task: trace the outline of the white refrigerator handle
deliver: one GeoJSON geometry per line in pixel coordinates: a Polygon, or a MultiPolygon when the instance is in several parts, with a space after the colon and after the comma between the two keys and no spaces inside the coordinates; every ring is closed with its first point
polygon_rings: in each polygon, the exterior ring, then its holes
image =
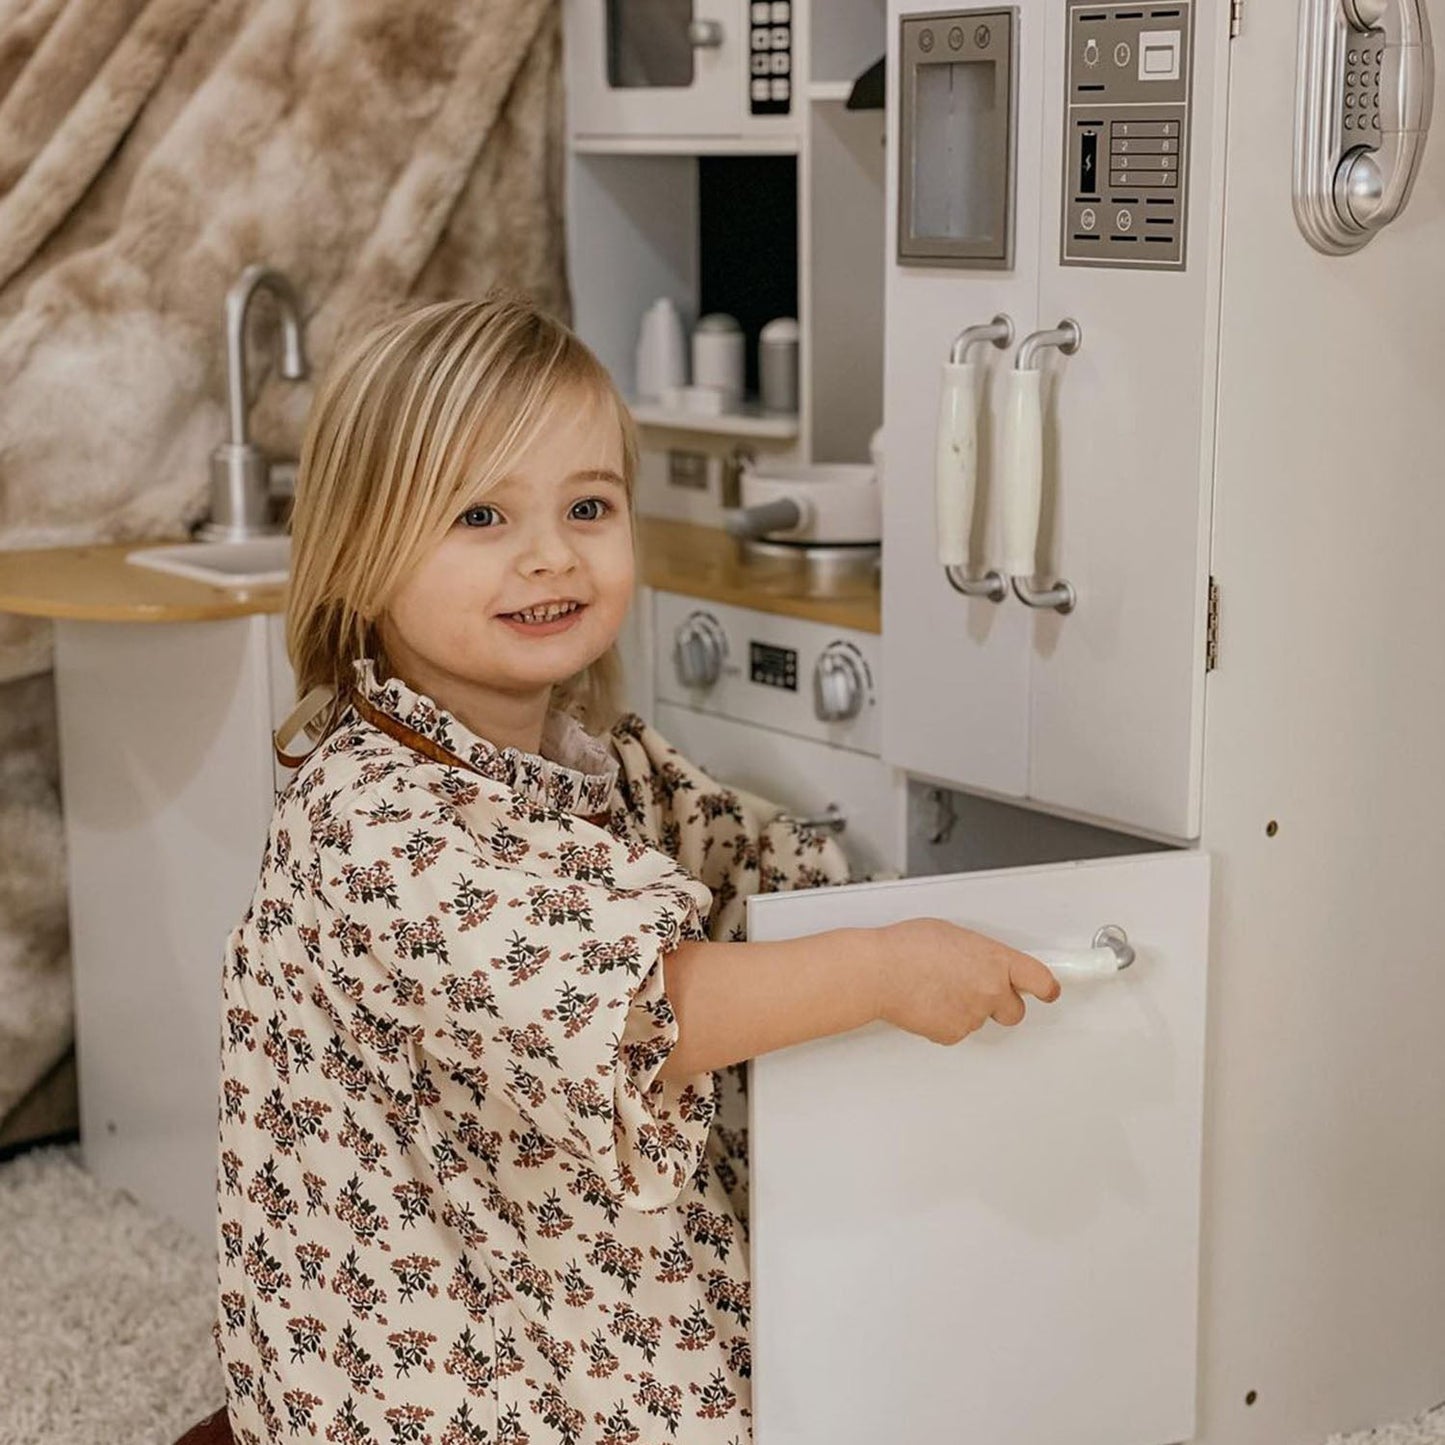
{"type": "Polygon", "coordinates": [[[1020,346],[1015,368],[1009,373],[1004,422],[1003,475],[1004,566],[1010,577],[1015,595],[1028,606],[1068,613],[1076,603],[1072,586],[1062,579],[1038,589],[1031,583],[1036,570],[1043,483],[1043,412],[1041,396],[1042,377],[1036,357],[1046,347],[1056,347],[1069,356],[1081,345],[1082,332],[1076,321],[1065,319],[1055,329],[1031,333],[1020,346]]]}
{"type": "Polygon", "coordinates": [[[979,462],[979,427],[984,368],[968,359],[969,348],[988,341],[1003,349],[1012,342],[1014,331],[1010,317],[999,313],[990,323],[966,328],[955,339],[943,370],[936,441],[934,482],[937,555],[951,585],[965,596],[983,596],[996,603],[1007,597],[1007,580],[992,568],[977,578],[967,572],[977,490],[979,462]]]}
{"type": "Polygon", "coordinates": [[[1044,964],[1063,982],[1081,979],[1113,979],[1134,963],[1136,954],[1123,929],[1112,924],[1096,932],[1091,948],[1066,950],[1030,950],[1031,954],[1044,964]]]}

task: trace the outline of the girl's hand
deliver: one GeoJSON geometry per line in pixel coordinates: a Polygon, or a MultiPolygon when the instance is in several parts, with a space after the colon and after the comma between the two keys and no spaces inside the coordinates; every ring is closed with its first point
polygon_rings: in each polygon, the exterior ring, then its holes
{"type": "Polygon", "coordinates": [[[1024,993],[1048,1003],[1058,998],[1061,988],[1055,976],[1038,960],[983,935],[939,919],[912,919],[876,930],[881,1016],[889,1024],[942,1044],[956,1044],[991,1019],[1005,1026],[1017,1025],[1025,1016],[1024,993]]]}

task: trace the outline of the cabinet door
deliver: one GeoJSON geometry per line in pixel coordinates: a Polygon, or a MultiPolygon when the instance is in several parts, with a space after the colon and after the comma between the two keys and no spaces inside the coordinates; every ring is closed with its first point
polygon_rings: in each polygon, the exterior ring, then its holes
{"type": "Polygon", "coordinates": [[[1223,104],[1217,86],[1227,52],[1228,9],[1188,2],[1149,14],[1171,18],[1113,18],[1076,0],[1045,26],[1044,153],[1038,312],[1040,328],[1073,317],[1082,329],[1082,345],[1071,357],[1053,351],[1046,361],[1052,405],[1046,409],[1045,483],[1051,544],[1040,550],[1040,569],[1072,583],[1079,601],[1071,614],[1036,612],[1032,618],[1028,795],[1048,804],[1180,837],[1198,836],[1202,749],[1218,276],[1223,104]],[[1110,156],[1099,161],[1101,200],[1086,208],[1081,198],[1077,141],[1066,151],[1065,134],[1091,133],[1110,156]],[[1092,209],[1109,265],[1064,264],[1074,224],[1092,209]],[[1095,106],[1096,83],[1107,72],[1115,104],[1095,106]],[[1161,79],[1139,79],[1156,50],[1161,79]],[[1185,154],[1138,152],[1182,143],[1185,154]],[[1083,56],[1092,43],[1102,58],[1091,67],[1083,56]],[[1177,169],[1118,171],[1128,163],[1177,169]]]}
{"type": "Polygon", "coordinates": [[[748,80],[749,12],[738,0],[570,0],[564,11],[564,38],[570,133],[575,137],[706,137],[739,135],[748,80]],[[689,32],[696,23],[714,26],[715,43],[697,45],[689,32]]]}
{"type": "Polygon", "coordinates": [[[1133,966],[1106,980],[1068,982],[1054,1006],[1034,1004],[1017,1030],[990,1026],[951,1050],[881,1026],[767,1056],[751,1065],[755,1432],[757,1445],[877,1445],[877,1441],[979,1441],[997,1445],[1160,1445],[1194,1435],[1202,1090],[1209,871],[1207,856],[1190,853],[888,883],[749,899],[750,937],[777,940],[841,926],[874,926],[913,916],[946,917],[1030,950],[1086,947],[1103,924],[1122,926],[1138,953],[1133,966]]]}
{"type": "MultiPolygon", "coordinates": [[[[885,655],[890,683],[884,711],[884,756],[912,772],[1171,837],[1195,838],[1199,825],[1222,184],[1223,95],[1228,44],[1226,11],[1184,0],[1166,10],[1117,12],[1077,1],[1023,0],[1017,17],[1016,246],[1011,270],[889,262],[885,388],[885,655]],[[999,602],[953,594],[933,554],[934,528],[929,496],[940,373],[953,332],[999,313],[1012,318],[1016,337],[1007,355],[983,344],[971,356],[988,371],[981,414],[974,571],[1004,567],[998,534],[1007,376],[1027,335],[1073,319],[1083,332],[1077,352],[1040,351],[1042,497],[1035,560],[1037,585],[1067,579],[1077,599],[1069,614],[1027,607],[1016,593],[999,602]],[[1132,183],[1139,167],[1171,161],[1173,184],[1132,183]]],[[[900,122],[890,120],[890,209],[897,209],[900,122]]]]}
{"type": "MultiPolygon", "coordinates": [[[[883,498],[884,509],[883,650],[887,682],[883,704],[883,756],[912,774],[1019,799],[1028,793],[1029,616],[1013,599],[1000,603],[961,595],[951,587],[939,560],[934,504],[935,459],[944,364],[959,332],[1003,314],[1012,322],[1016,339],[1036,328],[1040,201],[1039,174],[1042,119],[1036,93],[1021,84],[1014,128],[1015,164],[1014,263],[1011,269],[968,269],[898,262],[900,106],[888,107],[888,169],[885,300],[883,498]]],[[[983,368],[978,433],[978,485],[971,532],[971,569],[976,575],[1001,566],[1000,511],[996,482],[1004,379],[1014,352],[982,344],[969,357],[983,368]]],[[[1036,76],[1042,64],[1043,36],[1038,3],[1025,5],[1014,30],[1014,61],[1021,77],[1036,76]]],[[[889,35],[897,38],[901,16],[919,7],[892,2],[889,35]]]]}

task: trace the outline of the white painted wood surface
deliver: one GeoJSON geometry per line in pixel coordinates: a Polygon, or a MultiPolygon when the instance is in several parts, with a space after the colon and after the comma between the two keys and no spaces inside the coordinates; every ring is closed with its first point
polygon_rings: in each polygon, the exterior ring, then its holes
{"type": "Polygon", "coordinates": [[[749,899],[750,937],[766,940],[921,916],[947,917],[1025,948],[1087,947],[1100,925],[1121,924],[1140,951],[1135,966],[1107,982],[1072,983],[1055,1006],[1035,1005],[1016,1031],[991,1026],[959,1047],[947,1050],[882,1026],[760,1058],[750,1069],[756,1445],[876,1445],[880,1441],[985,1441],[992,1445],[1160,1445],[1194,1434],[1204,1010],[1209,894],[1209,859],[1187,853],[881,884],[749,899]]]}
{"type": "Polygon", "coordinates": [[[215,1226],[215,1178],[221,970],[225,939],[241,917],[253,891],[273,805],[268,629],[275,621],[261,614],[227,621],[151,624],[57,622],[55,659],[71,921],[83,1155],[89,1171],[211,1242],[215,1226]]]}
{"type": "MultiPolygon", "coordinates": [[[[1205,612],[1222,167],[1214,157],[1221,132],[1226,12],[1205,5],[1197,23],[1188,270],[1184,274],[1060,266],[1058,228],[1062,175],[1064,20],[1058,6],[1034,0],[1019,13],[1015,265],[1008,271],[954,270],[896,264],[897,167],[890,168],[887,292],[885,629],[899,705],[884,719],[886,755],[916,773],[1163,836],[1197,837],[1203,719],[1205,612]],[[1068,578],[1080,600],[1067,616],[955,595],[933,557],[933,523],[926,501],[942,366],[955,333],[1000,313],[1012,317],[1017,337],[1008,352],[980,346],[973,357],[986,367],[974,570],[1003,565],[997,525],[1002,379],[1025,335],[1075,318],[1085,338],[1077,354],[1044,353],[1044,506],[1037,570],[1042,579],[1068,578]]],[[[897,115],[890,117],[890,154],[897,155],[897,115]]]]}
{"type": "MultiPolygon", "coordinates": [[[[1019,340],[1036,317],[1040,200],[1038,186],[1016,185],[1013,270],[971,271],[897,266],[899,121],[897,104],[888,111],[888,186],[886,198],[884,404],[884,518],[883,629],[891,699],[883,720],[883,752],[888,760],[916,775],[1014,798],[1027,796],[1029,763],[1028,726],[1031,618],[1017,601],[999,605],[955,593],[938,564],[933,516],[934,451],[943,367],[956,334],[1001,312],[1013,318],[1019,340]]],[[[1012,364],[1014,352],[988,346],[973,356],[985,367],[974,529],[974,571],[1001,565],[1000,508],[992,487],[1003,399],[999,373],[1012,364]]],[[[1016,116],[1016,165],[1018,177],[1038,176],[1042,149],[1057,139],[1043,136],[1041,107],[1024,88],[1016,116]]],[[[1042,26],[1023,23],[1015,36],[1016,62],[1025,76],[1038,74],[1043,52],[1042,26]]],[[[890,85],[896,91],[896,44],[901,6],[889,6],[890,85]]]]}
{"type": "Polygon", "coordinates": [[[1053,402],[1044,427],[1052,545],[1041,549],[1040,569],[1071,581],[1080,599],[1074,613],[1035,613],[1030,650],[1030,799],[1181,839],[1198,835],[1205,674],[1204,666],[1223,185],[1228,6],[1201,4],[1195,16],[1187,262],[1183,273],[1060,265],[1059,202],[1067,184],[1063,175],[1065,25],[1057,7],[1025,14],[1043,22],[1045,82],[1024,85],[1044,112],[1037,328],[1074,317],[1083,328],[1083,345],[1074,356],[1049,355],[1053,402]]]}
{"type": "MultiPolygon", "coordinates": [[[[1205,1192],[1206,1262],[1200,1445],[1302,1445],[1414,1415],[1445,1396],[1445,955],[1439,905],[1445,868],[1445,771],[1440,750],[1445,674],[1436,581],[1445,522],[1445,117],[1438,102],[1420,177],[1405,214],[1355,256],[1329,258],[1311,250],[1296,226],[1290,196],[1297,6],[1248,2],[1232,55],[1213,555],[1222,601],[1221,663],[1209,680],[1202,843],[1217,861],[1205,1192]]],[[[1427,0],[1440,66],[1445,3],[1427,0]]]]}

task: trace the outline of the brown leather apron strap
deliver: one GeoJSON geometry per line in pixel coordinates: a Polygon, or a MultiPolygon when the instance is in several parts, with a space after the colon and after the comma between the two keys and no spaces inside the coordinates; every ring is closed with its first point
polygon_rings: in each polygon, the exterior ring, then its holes
{"type": "Polygon", "coordinates": [[[471,764],[394,717],[375,707],[353,688],[349,696],[349,702],[364,720],[433,761],[475,772],[480,771],[471,764]]]}
{"type": "Polygon", "coordinates": [[[292,769],[299,768],[314,749],[301,754],[292,754],[286,750],[295,738],[302,733],[307,725],[331,706],[335,698],[335,689],[327,684],[319,684],[306,694],[273,734],[273,747],[277,760],[284,766],[292,769]]]}
{"type": "MultiPolygon", "coordinates": [[[[353,687],[348,694],[347,702],[364,720],[430,760],[449,766],[480,773],[480,769],[369,702],[353,687]]],[[[288,767],[298,767],[310,753],[295,758],[283,751],[283,744],[289,742],[293,734],[332,700],[333,690],[323,685],[310,691],[276,733],[274,738],[277,757],[288,767]],[[313,701],[322,693],[326,694],[317,702],[313,701]]],[[[605,810],[591,815],[582,815],[586,821],[598,827],[608,828],[610,813],[605,810]]]]}

